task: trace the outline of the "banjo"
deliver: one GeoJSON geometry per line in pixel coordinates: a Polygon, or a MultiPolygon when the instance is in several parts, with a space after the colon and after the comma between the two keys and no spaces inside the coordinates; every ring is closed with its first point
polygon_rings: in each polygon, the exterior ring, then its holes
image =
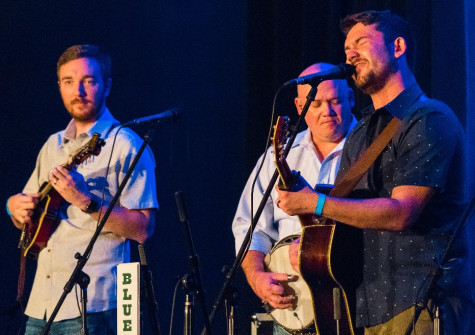
{"type": "Polygon", "coordinates": [[[265,308],[276,323],[291,334],[315,334],[313,304],[311,294],[308,285],[298,273],[292,268],[289,258],[289,248],[291,243],[301,236],[299,235],[290,235],[277,242],[270,252],[266,256],[264,260],[266,271],[273,272],[293,274],[297,279],[293,281],[281,283],[284,288],[284,293],[294,295],[297,299],[292,307],[285,309],[275,309],[271,306],[265,303],[265,308]]]}

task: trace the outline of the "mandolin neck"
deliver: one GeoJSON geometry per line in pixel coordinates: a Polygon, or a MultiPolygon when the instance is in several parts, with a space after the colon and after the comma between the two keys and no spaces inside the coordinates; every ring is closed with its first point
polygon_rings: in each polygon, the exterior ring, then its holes
{"type": "MultiPolygon", "coordinates": [[[[40,201],[44,199],[49,193],[53,187],[51,183],[52,182],[47,182],[41,189],[39,193],[39,199],[40,201]]],[[[62,166],[69,170],[71,170],[75,167],[78,166],[72,162],[68,162],[62,165],[62,166]]]]}

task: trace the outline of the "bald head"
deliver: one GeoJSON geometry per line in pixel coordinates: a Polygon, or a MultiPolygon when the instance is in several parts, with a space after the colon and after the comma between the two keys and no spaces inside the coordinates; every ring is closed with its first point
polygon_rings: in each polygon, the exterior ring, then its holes
{"type": "MultiPolygon", "coordinates": [[[[315,99],[310,105],[309,109],[305,117],[305,120],[312,134],[313,141],[317,146],[322,143],[338,143],[346,134],[351,123],[351,109],[354,105],[354,97],[352,89],[349,88],[346,80],[326,80],[317,85],[318,90],[315,99]]],[[[298,85],[297,90],[297,96],[295,99],[295,103],[298,113],[301,113],[311,87],[310,85],[298,85]]],[[[300,77],[334,69],[337,66],[327,63],[316,63],[306,68],[300,75],[300,77]]]]}
{"type": "Polygon", "coordinates": [[[302,73],[298,76],[301,77],[307,75],[321,72],[326,71],[328,71],[332,69],[337,68],[337,66],[332,64],[326,63],[316,63],[311,65],[302,71],[302,73]]]}
{"type": "MultiPolygon", "coordinates": [[[[337,68],[337,66],[329,63],[325,63],[321,62],[323,63],[316,63],[311,65],[305,69],[300,73],[299,77],[303,77],[304,76],[328,71],[337,68]]],[[[303,98],[307,97],[306,96],[310,90],[310,85],[298,85],[297,87],[297,91],[298,97],[303,98]]],[[[337,84],[342,84],[347,86],[347,84],[346,80],[331,80],[337,84]]]]}

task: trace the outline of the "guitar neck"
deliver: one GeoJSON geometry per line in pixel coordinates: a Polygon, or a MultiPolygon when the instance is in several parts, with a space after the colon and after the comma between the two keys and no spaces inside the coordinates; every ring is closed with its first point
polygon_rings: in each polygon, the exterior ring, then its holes
{"type": "MultiPolygon", "coordinates": [[[[279,116],[274,127],[274,134],[273,141],[276,167],[280,177],[278,186],[281,190],[292,191],[295,183],[299,177],[292,172],[286,160],[286,156],[284,147],[285,145],[289,119],[288,117],[281,117],[279,116]]],[[[298,217],[302,227],[305,227],[313,225],[319,221],[316,216],[312,214],[308,214],[306,215],[299,215],[298,217]]]]}
{"type": "Polygon", "coordinates": [[[274,135],[272,140],[274,147],[274,159],[276,166],[278,172],[280,177],[279,184],[279,188],[285,190],[289,190],[293,187],[294,178],[293,174],[287,162],[286,161],[285,144],[287,140],[287,136],[290,119],[287,117],[278,116],[276,124],[274,127],[274,135]]]}
{"type": "Polygon", "coordinates": [[[291,170],[286,161],[284,157],[279,157],[278,161],[276,162],[278,173],[279,171],[280,179],[280,188],[286,190],[290,190],[292,187],[294,178],[291,170]]]}

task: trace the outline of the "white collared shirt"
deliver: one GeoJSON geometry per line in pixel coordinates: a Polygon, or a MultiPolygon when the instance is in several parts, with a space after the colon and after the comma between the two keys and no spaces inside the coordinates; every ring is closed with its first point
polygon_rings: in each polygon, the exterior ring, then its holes
{"type": "MultiPolygon", "coordinates": [[[[297,135],[292,147],[286,159],[290,169],[300,172],[301,176],[312,186],[319,184],[328,184],[333,185],[338,171],[341,156],[346,137],[340,142],[322,162],[318,158],[311,136],[311,131],[307,129],[297,135]]],[[[267,254],[275,243],[283,238],[293,234],[299,234],[302,229],[297,216],[289,216],[274,204],[278,193],[273,189],[262,212],[252,236],[250,250],[257,250],[267,254]]],[[[232,225],[232,229],[235,239],[235,249],[237,254],[250,227],[251,221],[251,186],[263,157],[261,156],[250,176],[242,193],[232,225]]],[[[270,147],[267,151],[262,169],[254,186],[253,209],[255,213],[270,181],[276,169],[274,159],[273,147],[270,147]]],[[[352,115],[352,121],[348,134],[357,122],[352,115]]]]}
{"type": "MultiPolygon", "coordinates": [[[[78,252],[83,254],[96,229],[97,223],[93,218],[65,201],[60,210],[61,221],[45,247],[39,254],[37,270],[25,314],[38,319],[49,318],[61,295],[64,287],[77,263],[74,255],[78,252]]],[[[99,155],[78,166],[77,171],[82,174],[90,191],[101,200],[105,176],[118,123],[106,109],[89,131],[75,137],[75,123],[71,121],[66,129],[50,136],[39,153],[34,171],[24,189],[23,193],[36,193],[44,182],[48,182],[48,175],[53,167],[67,162],[69,156],[90,140],[94,132],[98,132],[106,142],[99,155]]],[[[83,271],[90,276],[91,281],[88,287],[88,297],[87,306],[88,312],[99,312],[116,308],[116,264],[130,261],[129,241],[103,229],[96,242],[90,257],[83,271]]],[[[138,163],[120,198],[118,205],[131,209],[139,209],[158,208],[155,181],[155,163],[151,149],[147,148],[138,163]]],[[[107,177],[106,190],[104,196],[106,203],[110,203],[126,173],[142,142],[141,138],[131,130],[122,129],[118,134],[112,156],[111,163],[107,177]]],[[[74,288],[64,302],[55,319],[56,321],[80,317],[74,288]]]]}

